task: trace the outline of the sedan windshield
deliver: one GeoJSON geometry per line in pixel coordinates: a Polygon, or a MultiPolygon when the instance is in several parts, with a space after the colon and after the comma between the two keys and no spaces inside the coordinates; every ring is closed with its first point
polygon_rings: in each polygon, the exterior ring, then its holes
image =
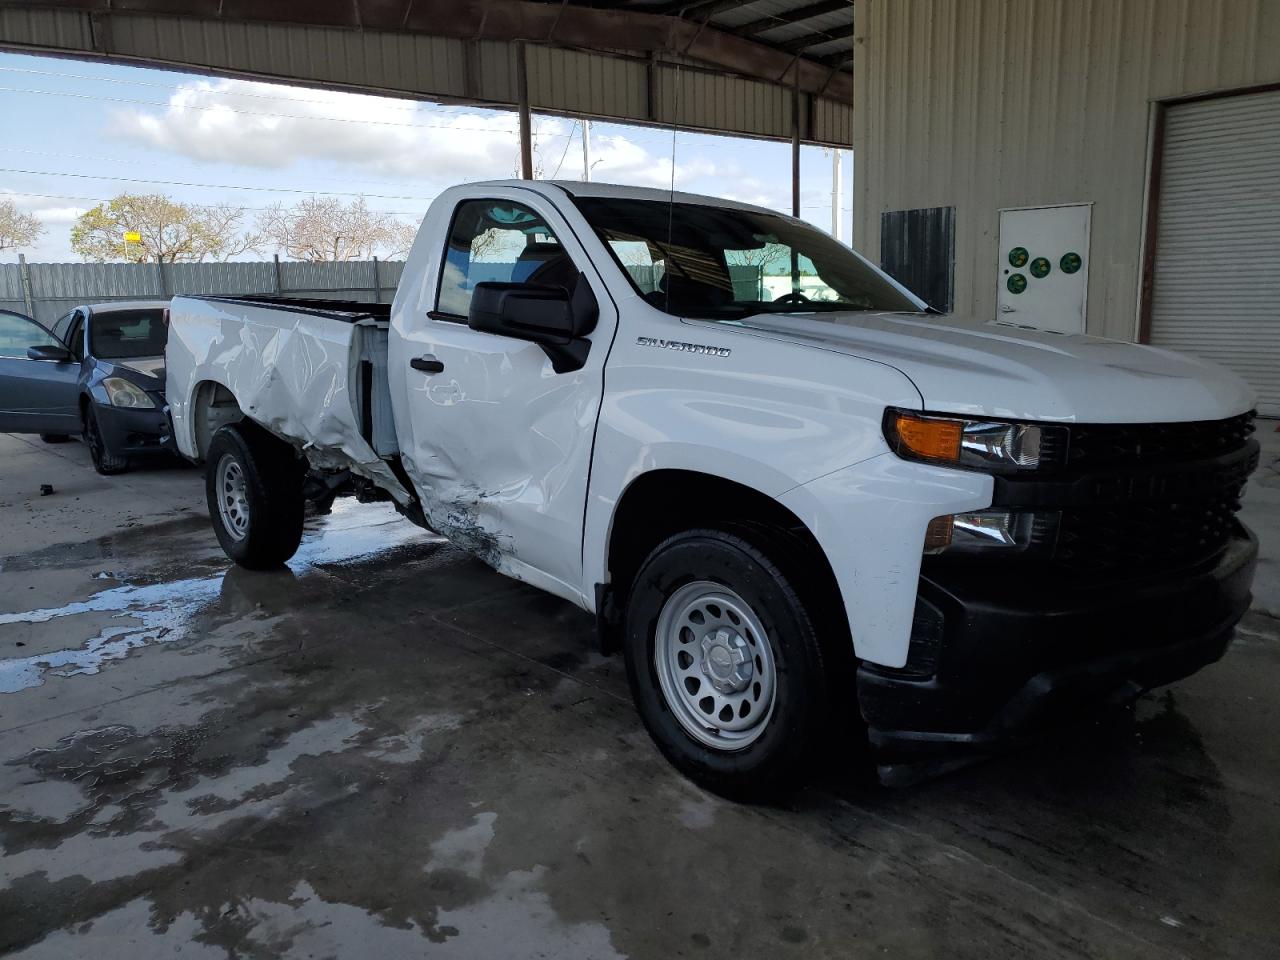
{"type": "Polygon", "coordinates": [[[854,310],[919,312],[921,308],[847,247],[818,230],[781,216],[747,210],[686,203],[582,196],[574,200],[584,216],[621,265],[645,300],[668,313],[688,317],[733,319],[760,313],[804,313],[854,310]]]}
{"type": "Polygon", "coordinates": [[[132,359],[164,356],[167,338],[167,329],[163,309],[113,311],[93,314],[90,323],[90,353],[98,359],[132,359]]]}

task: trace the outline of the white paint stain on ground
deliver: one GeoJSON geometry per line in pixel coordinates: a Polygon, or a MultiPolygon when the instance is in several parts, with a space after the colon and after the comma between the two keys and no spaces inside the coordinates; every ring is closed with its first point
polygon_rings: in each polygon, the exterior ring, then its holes
{"type": "Polygon", "coordinates": [[[132,650],[157,642],[171,642],[185,637],[190,620],[199,611],[217,598],[222,577],[218,575],[143,586],[127,585],[99,592],[88,600],[75,602],[59,607],[0,614],[0,625],[45,623],[90,612],[111,612],[122,622],[105,627],[79,647],[37,654],[29,657],[0,660],[0,693],[12,693],[42,684],[47,673],[63,677],[98,673],[106,662],[123,658],[132,650]]]}
{"type": "Polygon", "coordinates": [[[374,741],[365,748],[366,755],[373,759],[396,764],[414,764],[422,758],[426,740],[433,734],[455,730],[461,726],[463,719],[460,714],[450,712],[427,713],[417,718],[402,732],[385,736],[374,741]]]}
{"type": "Polygon", "coordinates": [[[490,957],[505,960],[623,960],[624,956],[614,948],[608,928],[597,922],[565,923],[555,912],[546,893],[539,889],[547,869],[536,865],[532,870],[513,872],[500,879],[488,896],[458,909],[438,911],[435,930],[447,933],[447,939],[431,943],[420,926],[412,921],[406,926],[387,926],[380,918],[357,906],[323,901],[305,881],[298,884],[288,904],[253,900],[240,909],[251,928],[243,947],[257,946],[264,954],[324,957],[430,957],[434,960],[473,960],[490,957]]]}
{"type": "Polygon", "coordinates": [[[425,868],[428,872],[447,869],[459,871],[474,879],[479,879],[482,874],[484,855],[493,839],[496,814],[492,812],[483,812],[475,815],[471,824],[467,827],[446,832],[431,845],[432,857],[425,868]]]}
{"type": "Polygon", "coordinates": [[[224,949],[200,943],[194,939],[201,931],[200,923],[192,913],[185,912],[174,918],[160,934],[148,930],[152,911],[151,902],[145,899],[137,899],[75,927],[53,932],[38,943],[9,956],[15,960],[65,960],[90,956],[95,960],[135,960],[160,941],[163,954],[190,960],[225,960],[227,954],[224,949]]]}
{"type": "MultiPolygon", "coordinates": [[[[88,599],[55,607],[0,613],[0,624],[43,624],[89,613],[110,613],[114,621],[77,647],[0,660],[0,694],[13,693],[43,684],[47,676],[65,677],[98,674],[106,663],[125,658],[131,651],[157,643],[171,643],[188,637],[193,618],[219,598],[223,573],[211,576],[144,585],[128,584],[98,592],[88,599]]],[[[389,505],[359,505],[353,500],[336,501],[332,515],[315,521],[289,567],[299,574],[315,566],[353,562],[409,543],[439,542],[443,539],[424,531],[400,517],[389,505]]]]}

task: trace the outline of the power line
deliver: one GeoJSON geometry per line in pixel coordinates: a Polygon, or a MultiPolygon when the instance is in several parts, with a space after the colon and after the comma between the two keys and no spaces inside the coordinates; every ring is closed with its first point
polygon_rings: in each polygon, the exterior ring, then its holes
{"type": "MultiPolygon", "coordinates": [[[[70,160],[80,160],[128,164],[132,166],[164,166],[168,163],[183,163],[189,166],[202,166],[211,161],[190,160],[168,161],[161,163],[154,161],[141,161],[131,158],[121,158],[102,155],[92,155],[53,151],[44,151],[15,147],[0,146],[0,152],[13,152],[27,155],[70,160]]],[[[355,179],[347,177],[315,177],[308,174],[308,179],[326,182],[381,184],[393,186],[407,181],[403,180],[375,179],[355,179]]]]}
{"type": "MultiPolygon", "coordinates": [[[[78,201],[88,203],[108,203],[113,198],[107,197],[37,193],[32,192],[11,190],[0,188],[0,198],[13,197],[27,197],[31,198],[78,201]]],[[[408,211],[401,211],[372,208],[372,212],[395,216],[404,216],[420,218],[424,215],[424,210],[408,211]]],[[[246,205],[238,208],[246,211],[261,212],[270,207],[246,205]]]]}
{"type": "Polygon", "coordinates": [[[291,193],[313,195],[366,197],[376,199],[432,201],[435,196],[426,197],[399,195],[368,194],[351,191],[310,190],[299,188],[271,187],[205,183],[158,179],[149,179],[20,169],[12,168],[0,168],[0,173],[24,175],[58,177],[132,183],[216,189],[227,189],[274,193],[291,193]]]}

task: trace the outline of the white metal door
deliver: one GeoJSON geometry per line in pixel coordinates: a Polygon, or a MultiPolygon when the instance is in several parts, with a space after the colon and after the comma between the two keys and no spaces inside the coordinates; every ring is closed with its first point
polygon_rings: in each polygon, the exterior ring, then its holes
{"type": "Polygon", "coordinates": [[[998,319],[1058,333],[1075,334],[1084,333],[1088,278],[1088,252],[1091,204],[1073,204],[1000,210],[1000,246],[998,274],[998,319]]]}
{"type": "Polygon", "coordinates": [[[1169,107],[1166,118],[1161,169],[1150,331],[1150,342],[1222,363],[1244,377],[1259,394],[1259,412],[1280,417],[1280,267],[1276,266],[1280,243],[1280,91],[1200,101],[1169,107]]]}

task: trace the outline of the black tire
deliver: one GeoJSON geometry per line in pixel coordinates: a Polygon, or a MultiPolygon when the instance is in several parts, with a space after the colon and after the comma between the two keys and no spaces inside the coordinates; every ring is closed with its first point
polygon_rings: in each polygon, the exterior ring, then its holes
{"type": "Polygon", "coordinates": [[[66,443],[70,438],[67,434],[40,434],[40,439],[44,442],[50,444],[66,443]]]}
{"type": "MultiPolygon", "coordinates": [[[[651,737],[670,762],[691,779],[712,791],[738,799],[763,798],[791,790],[804,781],[812,758],[825,740],[824,728],[831,711],[827,659],[808,611],[790,580],[766,550],[737,534],[711,529],[683,532],[664,541],[648,556],[632,584],[626,603],[624,653],[633,698],[651,737]],[[656,636],[663,607],[680,591],[696,581],[724,585],[748,605],[765,633],[774,664],[772,708],[755,739],[741,747],[725,744],[718,748],[695,739],[664,694],[655,657],[656,636]]],[[[770,550],[781,560],[783,549],[770,550]]]]}
{"type": "Polygon", "coordinates": [[[290,446],[250,423],[223,426],[214,434],[206,458],[206,494],[211,520],[220,544],[230,559],[244,568],[259,570],[279,567],[296,553],[302,537],[304,504],[303,487],[306,465],[290,446]],[[220,475],[224,482],[236,469],[244,482],[233,499],[238,506],[224,510],[219,504],[228,492],[219,489],[220,475]],[[225,459],[227,473],[221,473],[225,459]]]}
{"type": "Polygon", "coordinates": [[[92,403],[86,403],[83,413],[83,422],[84,440],[89,449],[94,469],[101,475],[116,475],[127,471],[129,464],[128,458],[111,453],[103,435],[92,403]]]}

